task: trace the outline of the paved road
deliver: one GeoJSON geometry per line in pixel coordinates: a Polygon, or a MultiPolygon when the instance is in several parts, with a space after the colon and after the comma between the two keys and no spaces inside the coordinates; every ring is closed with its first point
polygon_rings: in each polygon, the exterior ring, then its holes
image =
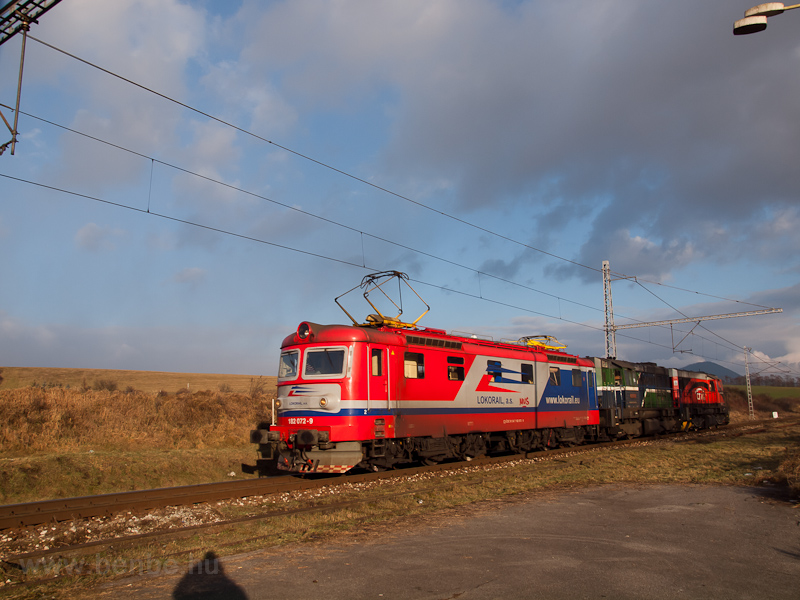
{"type": "Polygon", "coordinates": [[[100,598],[124,597],[145,600],[168,598],[255,600],[280,599],[422,599],[441,600],[561,598],[662,599],[680,598],[741,599],[800,599],[800,507],[766,498],[759,489],[701,486],[658,486],[636,487],[614,485],[528,497],[516,502],[500,502],[441,521],[428,521],[343,545],[315,544],[276,554],[266,551],[207,561],[204,574],[140,577],[108,584],[97,591],[100,598]]]}

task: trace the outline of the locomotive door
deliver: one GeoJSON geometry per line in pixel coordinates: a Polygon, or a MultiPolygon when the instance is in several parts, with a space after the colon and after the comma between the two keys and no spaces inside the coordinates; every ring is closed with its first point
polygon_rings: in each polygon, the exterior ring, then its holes
{"type": "Polygon", "coordinates": [[[373,410],[385,410],[389,408],[390,397],[389,390],[389,364],[387,354],[387,348],[378,346],[369,346],[368,409],[373,410]]]}

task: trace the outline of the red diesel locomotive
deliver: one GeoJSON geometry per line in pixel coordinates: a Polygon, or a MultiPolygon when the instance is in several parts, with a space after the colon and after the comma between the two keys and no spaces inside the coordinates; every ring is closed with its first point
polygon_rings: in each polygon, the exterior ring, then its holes
{"type": "MultiPolygon", "coordinates": [[[[379,470],[410,462],[432,463],[451,458],[466,459],[500,452],[518,452],[685,428],[713,426],[727,422],[727,412],[715,379],[702,373],[702,403],[715,409],[698,421],[687,400],[698,400],[700,391],[685,399],[675,369],[657,381],[648,376],[635,376],[635,363],[580,357],[563,352],[564,347],[546,336],[499,342],[409,324],[385,316],[376,310],[366,324],[326,325],[304,322],[283,341],[278,376],[277,423],[260,426],[250,434],[261,455],[256,468],[262,474],[276,472],[343,473],[355,467],[379,470]],[[613,373],[597,382],[597,374],[616,368],[622,373],[615,382],[613,373]]],[[[656,366],[660,376],[668,370],[656,366]]],[[[647,362],[641,370],[652,370],[647,362]]]]}

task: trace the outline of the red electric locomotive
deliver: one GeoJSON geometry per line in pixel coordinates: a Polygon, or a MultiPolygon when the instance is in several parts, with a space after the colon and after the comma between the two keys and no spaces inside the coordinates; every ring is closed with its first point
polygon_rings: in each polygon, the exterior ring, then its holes
{"type": "Polygon", "coordinates": [[[617,411],[605,411],[601,422],[595,360],[564,353],[564,347],[545,335],[501,343],[468,335],[454,335],[438,329],[417,327],[415,323],[402,323],[397,317],[385,317],[368,298],[369,291],[382,290],[385,277],[408,282],[404,273],[384,272],[363,278],[364,296],[377,313],[369,316],[365,324],[359,324],[345,311],[354,325],[321,325],[305,322],[283,341],[278,375],[277,422],[251,431],[251,442],[258,444],[261,457],[256,468],[261,474],[273,472],[343,473],[357,466],[378,470],[409,462],[431,463],[450,458],[467,459],[491,453],[527,451],[627,435],[626,430],[610,423],[617,411]]]}

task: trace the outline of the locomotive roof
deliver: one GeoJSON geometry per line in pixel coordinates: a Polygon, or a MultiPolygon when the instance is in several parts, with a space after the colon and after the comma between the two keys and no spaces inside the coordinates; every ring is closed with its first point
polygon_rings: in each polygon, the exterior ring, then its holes
{"type": "Polygon", "coordinates": [[[704,372],[689,371],[661,366],[651,362],[643,362],[639,363],[626,361],[614,358],[600,358],[601,364],[605,369],[612,365],[621,368],[634,370],[638,372],[649,373],[666,373],[670,371],[675,371],[679,377],[694,379],[702,379],[707,380],[720,378],[704,372]]]}
{"type": "Polygon", "coordinates": [[[490,348],[532,352],[547,356],[549,360],[576,363],[579,357],[558,350],[548,349],[515,342],[496,341],[477,337],[468,334],[460,335],[449,334],[444,330],[432,328],[419,328],[411,329],[397,328],[383,325],[367,327],[337,324],[324,325],[304,321],[297,329],[307,326],[310,332],[307,338],[301,338],[297,331],[283,339],[282,347],[291,346],[304,343],[332,343],[365,342],[394,345],[418,345],[432,348],[461,350],[465,344],[490,348]]]}

